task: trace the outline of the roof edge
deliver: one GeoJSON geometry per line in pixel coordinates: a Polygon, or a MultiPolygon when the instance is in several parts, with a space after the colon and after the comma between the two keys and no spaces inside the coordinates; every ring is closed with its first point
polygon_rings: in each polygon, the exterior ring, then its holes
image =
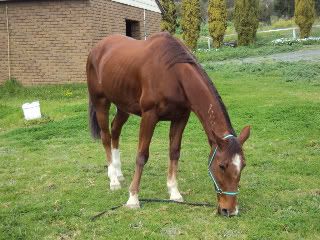
{"type": "Polygon", "coordinates": [[[165,9],[164,9],[159,0],[155,0],[155,1],[158,6],[160,10],[162,15],[166,13],[165,9]]]}

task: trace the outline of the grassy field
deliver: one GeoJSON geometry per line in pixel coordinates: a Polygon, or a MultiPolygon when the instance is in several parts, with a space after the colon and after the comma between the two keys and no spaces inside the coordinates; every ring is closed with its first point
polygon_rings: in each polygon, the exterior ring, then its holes
{"type": "MultiPolygon", "coordinates": [[[[100,212],[125,202],[128,197],[128,188],[134,169],[139,121],[138,117],[132,116],[122,132],[121,149],[125,181],[121,190],[112,193],[108,188],[103,148],[100,142],[95,142],[90,138],[87,125],[87,93],[85,85],[42,86],[25,88],[8,85],[0,87],[0,239],[200,239],[320,239],[320,164],[319,160],[320,148],[320,68],[315,64],[300,62],[281,64],[264,64],[233,66],[228,64],[207,69],[228,108],[234,127],[238,132],[247,124],[252,125],[252,134],[245,146],[247,166],[242,175],[239,199],[241,215],[236,217],[227,218],[216,215],[214,208],[182,206],[170,204],[148,203],[138,210],[121,209],[109,212],[94,222],[89,219],[100,212]],[[40,100],[43,120],[24,122],[21,109],[22,102],[40,100]]],[[[207,173],[207,161],[209,150],[204,132],[197,118],[192,114],[184,134],[180,168],[178,177],[181,191],[186,201],[217,203],[213,188],[207,173]]],[[[157,127],[152,141],[150,158],[143,175],[140,197],[149,198],[168,198],[166,187],[166,174],[168,154],[168,123],[162,122],[157,127]]]]}

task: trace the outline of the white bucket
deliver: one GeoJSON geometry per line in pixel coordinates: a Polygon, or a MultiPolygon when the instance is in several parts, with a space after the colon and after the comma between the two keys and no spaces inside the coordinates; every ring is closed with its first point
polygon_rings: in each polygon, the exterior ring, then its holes
{"type": "Polygon", "coordinates": [[[28,103],[24,103],[22,106],[23,111],[25,119],[27,120],[31,120],[41,118],[40,105],[39,101],[34,101],[36,102],[28,103]]]}

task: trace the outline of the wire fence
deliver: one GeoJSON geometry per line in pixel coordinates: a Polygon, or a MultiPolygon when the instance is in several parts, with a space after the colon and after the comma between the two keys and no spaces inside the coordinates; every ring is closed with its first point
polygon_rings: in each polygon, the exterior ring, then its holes
{"type": "MultiPolygon", "coordinates": [[[[271,43],[273,40],[281,38],[298,39],[300,34],[299,29],[300,28],[294,27],[290,27],[292,28],[283,28],[267,30],[258,31],[257,34],[257,41],[261,43],[271,43]]],[[[212,46],[212,38],[208,36],[200,36],[198,43],[198,48],[211,50],[212,46]]],[[[237,40],[237,36],[236,32],[231,34],[227,34],[224,38],[224,42],[232,42],[237,40]]],[[[312,27],[311,34],[312,37],[320,37],[320,25],[316,25],[312,27]]]]}

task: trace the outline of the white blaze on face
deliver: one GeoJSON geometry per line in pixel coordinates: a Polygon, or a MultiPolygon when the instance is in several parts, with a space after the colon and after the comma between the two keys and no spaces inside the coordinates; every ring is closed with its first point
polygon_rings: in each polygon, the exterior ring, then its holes
{"type": "Polygon", "coordinates": [[[238,172],[239,173],[240,173],[241,167],[241,156],[239,154],[235,154],[233,158],[232,159],[232,163],[236,168],[238,172]]]}

